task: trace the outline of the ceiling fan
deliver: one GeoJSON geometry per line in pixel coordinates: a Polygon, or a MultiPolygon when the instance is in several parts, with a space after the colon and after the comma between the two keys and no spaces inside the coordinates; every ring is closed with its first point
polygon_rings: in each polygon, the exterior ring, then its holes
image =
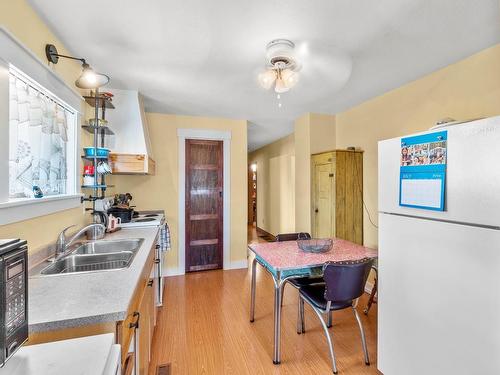
{"type": "Polygon", "coordinates": [[[301,67],[296,59],[295,50],[295,45],[292,41],[285,39],[275,39],[268,43],[266,50],[266,70],[258,75],[258,79],[260,84],[264,89],[269,90],[274,86],[274,91],[279,94],[287,92],[296,85],[299,79],[299,71],[301,67]]]}

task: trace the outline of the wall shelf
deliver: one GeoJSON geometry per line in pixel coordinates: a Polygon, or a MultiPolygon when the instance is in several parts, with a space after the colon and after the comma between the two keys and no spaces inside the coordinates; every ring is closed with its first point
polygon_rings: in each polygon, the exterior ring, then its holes
{"type": "Polygon", "coordinates": [[[84,189],[104,189],[114,187],[114,185],[82,185],[81,188],[84,189]]]}
{"type": "Polygon", "coordinates": [[[93,134],[95,129],[96,130],[99,132],[99,133],[107,135],[114,135],[114,132],[107,126],[102,126],[82,125],[82,128],[85,130],[89,133],[93,134]]]}
{"type": "Polygon", "coordinates": [[[83,97],[87,103],[88,104],[92,107],[96,108],[96,103],[98,108],[104,107],[109,109],[113,109],[115,108],[111,101],[111,98],[110,98],[106,96],[101,96],[94,97],[96,96],[83,96],[83,97]]]}
{"type": "Polygon", "coordinates": [[[107,159],[110,157],[108,156],[86,156],[82,155],[81,157],[82,159],[91,160],[98,159],[100,160],[107,159]]]}

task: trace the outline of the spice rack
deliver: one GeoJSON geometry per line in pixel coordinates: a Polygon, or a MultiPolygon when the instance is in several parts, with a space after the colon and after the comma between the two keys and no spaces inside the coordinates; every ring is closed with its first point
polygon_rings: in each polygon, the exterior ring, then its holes
{"type": "Polygon", "coordinates": [[[107,125],[100,125],[100,120],[105,120],[106,113],[106,109],[113,109],[115,108],[111,101],[111,97],[100,93],[96,88],[94,92],[91,91],[89,96],[83,96],[84,100],[94,109],[94,125],[86,124],[81,127],[93,136],[93,141],[94,155],[90,156],[82,155],[82,159],[85,165],[92,165],[94,173],[93,177],[94,181],[93,185],[81,185],[82,190],[92,190],[87,196],[82,197],[82,202],[87,201],[92,202],[92,212],[95,211],[95,200],[104,199],[105,195],[106,189],[112,186],[106,184],[105,174],[99,174],[97,168],[100,162],[108,162],[108,156],[103,156],[97,155],[97,149],[105,147],[105,136],[115,134],[107,125]]]}

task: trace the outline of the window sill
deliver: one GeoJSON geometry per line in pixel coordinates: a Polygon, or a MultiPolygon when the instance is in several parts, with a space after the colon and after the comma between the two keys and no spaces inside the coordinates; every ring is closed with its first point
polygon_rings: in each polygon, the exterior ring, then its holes
{"type": "Polygon", "coordinates": [[[71,195],[64,195],[50,196],[42,198],[28,198],[14,199],[10,201],[0,203],[0,225],[4,225],[26,220],[37,217],[46,215],[65,210],[78,207],[81,205],[81,194],[73,194],[71,195]]]}

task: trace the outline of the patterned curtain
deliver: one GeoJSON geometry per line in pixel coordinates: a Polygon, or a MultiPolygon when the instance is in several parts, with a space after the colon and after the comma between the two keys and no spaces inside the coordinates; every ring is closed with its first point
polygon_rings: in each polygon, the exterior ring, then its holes
{"type": "Polygon", "coordinates": [[[68,126],[74,115],[40,91],[30,86],[20,78],[11,73],[10,77],[9,96],[10,100],[9,107],[9,194],[11,198],[33,197],[32,189],[34,185],[40,187],[45,196],[66,193],[67,179],[67,169],[66,160],[67,156],[68,126]]]}

